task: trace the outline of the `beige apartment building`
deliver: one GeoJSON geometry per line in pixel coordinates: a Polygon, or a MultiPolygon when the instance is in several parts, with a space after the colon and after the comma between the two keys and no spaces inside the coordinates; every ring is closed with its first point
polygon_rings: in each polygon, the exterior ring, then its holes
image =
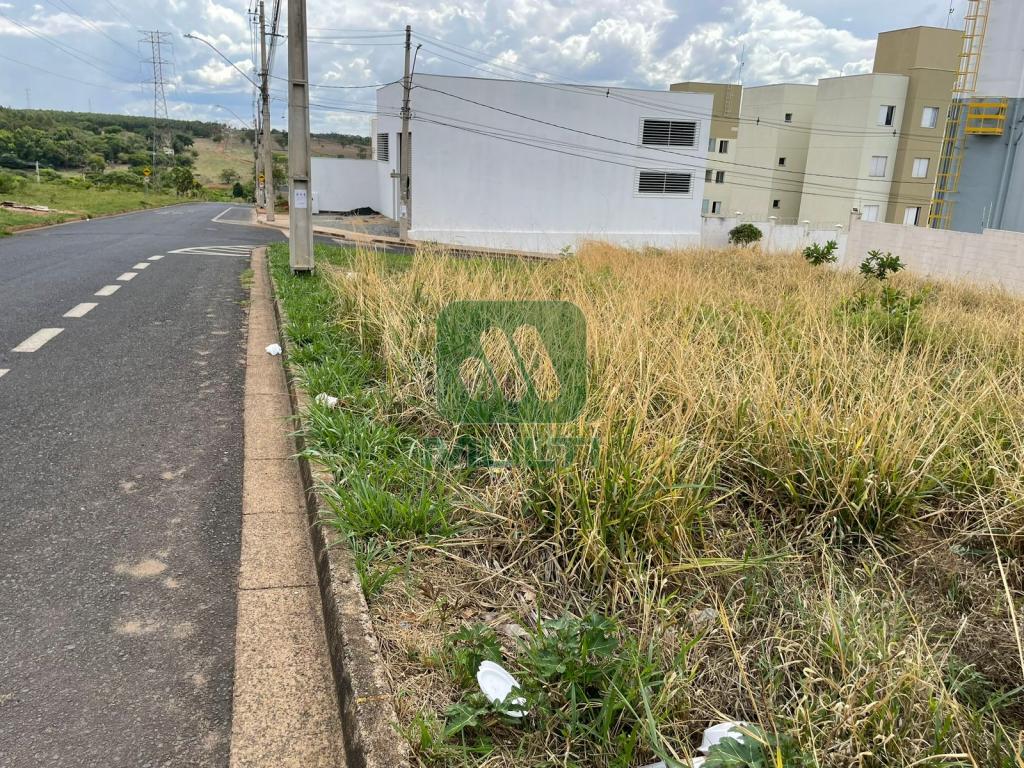
{"type": "Polygon", "coordinates": [[[892,223],[915,223],[927,227],[930,202],[932,197],[953,90],[959,64],[962,36],[960,30],[925,27],[908,28],[879,34],[873,72],[906,75],[909,79],[906,98],[906,108],[894,165],[894,172],[887,215],[883,220],[892,223]]]}
{"type": "Polygon", "coordinates": [[[907,76],[892,74],[866,74],[856,76],[822,79],[819,83],[799,209],[799,220],[826,226],[848,223],[852,209],[859,209],[866,220],[885,221],[889,211],[889,200],[895,174],[895,162],[906,109],[907,76]]]}
{"type": "Polygon", "coordinates": [[[930,27],[917,27],[880,33],[872,74],[822,79],[817,85],[783,84],[744,88],[734,85],[685,82],[672,85],[671,89],[715,94],[715,114],[724,116],[712,130],[712,139],[709,153],[705,191],[706,215],[742,216],[745,220],[766,220],[772,216],[780,223],[808,222],[823,226],[846,225],[855,209],[866,219],[926,227],[961,48],[962,32],[930,27]]]}
{"type": "Polygon", "coordinates": [[[739,122],[742,86],[730,84],[706,83],[688,81],[670,85],[670,90],[713,94],[714,99],[712,111],[710,134],[708,141],[708,161],[705,179],[705,191],[702,207],[703,215],[732,215],[732,186],[730,182],[735,166],[736,151],[739,129],[739,122]]]}
{"type": "Polygon", "coordinates": [[[799,84],[779,84],[744,89],[740,117],[739,138],[733,174],[732,215],[741,214],[744,218],[764,220],[773,215],[782,223],[795,223],[799,214],[804,175],[806,170],[818,86],[799,84]]]}

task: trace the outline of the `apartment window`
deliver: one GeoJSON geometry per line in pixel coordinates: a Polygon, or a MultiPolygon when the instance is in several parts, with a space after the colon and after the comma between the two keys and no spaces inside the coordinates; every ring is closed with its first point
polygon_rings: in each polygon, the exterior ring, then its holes
{"type": "Polygon", "coordinates": [[[880,108],[878,124],[884,126],[891,126],[894,124],[895,112],[895,105],[882,105],[880,108]]]}
{"type": "Polygon", "coordinates": [[[774,199],[772,203],[772,208],[775,209],[780,209],[781,207],[781,200],[777,199],[774,199]]]}
{"type": "Polygon", "coordinates": [[[722,210],[722,201],[713,201],[711,207],[711,214],[721,214],[722,210]]]}
{"type": "Polygon", "coordinates": [[[705,183],[711,183],[714,175],[714,170],[708,169],[705,174],[705,183]]]}
{"type": "Polygon", "coordinates": [[[929,158],[915,158],[913,162],[912,173],[912,177],[922,179],[927,178],[929,169],[929,158]]]}
{"type": "Polygon", "coordinates": [[[908,207],[905,209],[904,222],[903,220],[904,225],[913,226],[917,226],[919,223],[921,211],[922,210],[920,206],[908,207]]]}
{"type": "Polygon", "coordinates": [[[722,184],[720,183],[725,183],[725,171],[717,171],[715,174],[715,183],[722,184]]]}
{"type": "Polygon", "coordinates": [[[384,161],[389,161],[389,133],[377,133],[377,160],[384,161]]]}
{"type": "Polygon", "coordinates": [[[709,138],[708,153],[712,153],[716,152],[717,144],[717,139],[713,137],[709,138]]]}
{"type": "Polygon", "coordinates": [[[729,148],[729,140],[719,140],[718,145],[718,151],[723,154],[727,153],[729,148]]]}
{"type": "Polygon", "coordinates": [[[778,160],[778,166],[782,167],[786,165],[786,157],[780,157],[778,160]]]}
{"type": "Polygon", "coordinates": [[[925,107],[922,112],[921,127],[931,129],[937,127],[939,115],[939,107],[925,107]]]}
{"type": "Polygon", "coordinates": [[[710,208],[710,201],[707,199],[702,199],[702,215],[708,215],[710,208]]]}
{"type": "Polygon", "coordinates": [[[637,176],[637,193],[643,195],[690,195],[693,176],[689,173],[684,173],[650,170],[640,170],[637,176]]]}
{"type": "Polygon", "coordinates": [[[785,113],[784,120],[787,123],[792,123],[793,119],[793,113],[785,113]]]}
{"type": "Polygon", "coordinates": [[[861,220],[869,222],[877,222],[879,219],[880,209],[880,205],[863,205],[861,220]]]}
{"type": "Polygon", "coordinates": [[[642,144],[652,146],[695,147],[697,138],[697,123],[692,121],[684,121],[653,119],[644,119],[642,126],[642,144]]]}
{"type": "Polygon", "coordinates": [[[887,168],[887,156],[873,156],[871,159],[871,163],[869,173],[869,177],[885,177],[887,168]]]}

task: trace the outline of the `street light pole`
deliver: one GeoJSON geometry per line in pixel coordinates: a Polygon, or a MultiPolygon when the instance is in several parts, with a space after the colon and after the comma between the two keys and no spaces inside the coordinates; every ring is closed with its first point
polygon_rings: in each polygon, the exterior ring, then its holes
{"type": "Polygon", "coordinates": [[[288,153],[290,184],[289,215],[289,246],[290,266],[293,272],[308,272],[314,269],[312,242],[312,221],[310,203],[310,189],[311,175],[309,147],[310,140],[306,8],[305,0],[288,0],[288,73],[289,81],[288,104],[288,153]]]}
{"type": "Polygon", "coordinates": [[[264,179],[260,192],[265,210],[266,222],[275,222],[275,196],[273,180],[273,158],[268,77],[269,77],[267,56],[264,2],[260,0],[259,10],[261,64],[262,133],[262,171],[264,179]]]}

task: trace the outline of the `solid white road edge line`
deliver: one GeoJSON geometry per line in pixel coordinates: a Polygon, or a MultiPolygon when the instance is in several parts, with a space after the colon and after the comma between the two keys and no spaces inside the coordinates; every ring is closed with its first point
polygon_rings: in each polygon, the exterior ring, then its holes
{"type": "Polygon", "coordinates": [[[139,262],[131,268],[137,270],[142,270],[147,268],[150,264],[147,262],[139,262]]]}
{"type": "Polygon", "coordinates": [[[210,220],[213,222],[219,222],[220,218],[227,213],[233,210],[234,206],[233,206],[226,209],[219,214],[215,217],[210,220]]]}
{"type": "Polygon", "coordinates": [[[121,285],[106,285],[93,295],[104,297],[111,295],[120,289],[121,285]]]}
{"type": "Polygon", "coordinates": [[[81,318],[93,309],[98,306],[98,303],[93,303],[88,302],[84,303],[80,303],[64,314],[63,317],[68,318],[81,318]]]}
{"type": "Polygon", "coordinates": [[[117,280],[126,282],[132,280],[138,274],[134,272],[125,272],[117,278],[117,280]]]}
{"type": "Polygon", "coordinates": [[[11,351],[16,352],[22,352],[26,353],[35,352],[50,340],[60,334],[65,329],[61,328],[43,328],[25,340],[11,351]]]}

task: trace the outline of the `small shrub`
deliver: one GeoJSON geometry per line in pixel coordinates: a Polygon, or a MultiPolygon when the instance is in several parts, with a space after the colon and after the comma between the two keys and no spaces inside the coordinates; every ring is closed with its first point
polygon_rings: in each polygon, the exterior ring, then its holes
{"type": "Polygon", "coordinates": [[[879,281],[885,281],[891,275],[903,270],[905,266],[898,257],[889,252],[883,253],[878,250],[872,250],[860,265],[860,273],[867,279],[875,279],[879,281]]]}
{"type": "Polygon", "coordinates": [[[235,198],[243,198],[245,195],[245,190],[243,186],[240,182],[236,180],[233,184],[232,191],[232,196],[235,198]]]}
{"type": "Polygon", "coordinates": [[[23,177],[13,174],[0,172],[0,193],[6,194],[16,192],[24,186],[25,181],[23,177]]]}
{"type": "Polygon", "coordinates": [[[838,242],[831,240],[824,245],[816,243],[805,248],[803,252],[803,256],[808,262],[814,266],[835,263],[838,257],[837,253],[838,247],[838,242]]]}
{"type": "Polygon", "coordinates": [[[745,246],[759,242],[762,238],[763,234],[759,228],[754,225],[746,222],[735,227],[729,232],[729,242],[736,245],[745,246]]]}

